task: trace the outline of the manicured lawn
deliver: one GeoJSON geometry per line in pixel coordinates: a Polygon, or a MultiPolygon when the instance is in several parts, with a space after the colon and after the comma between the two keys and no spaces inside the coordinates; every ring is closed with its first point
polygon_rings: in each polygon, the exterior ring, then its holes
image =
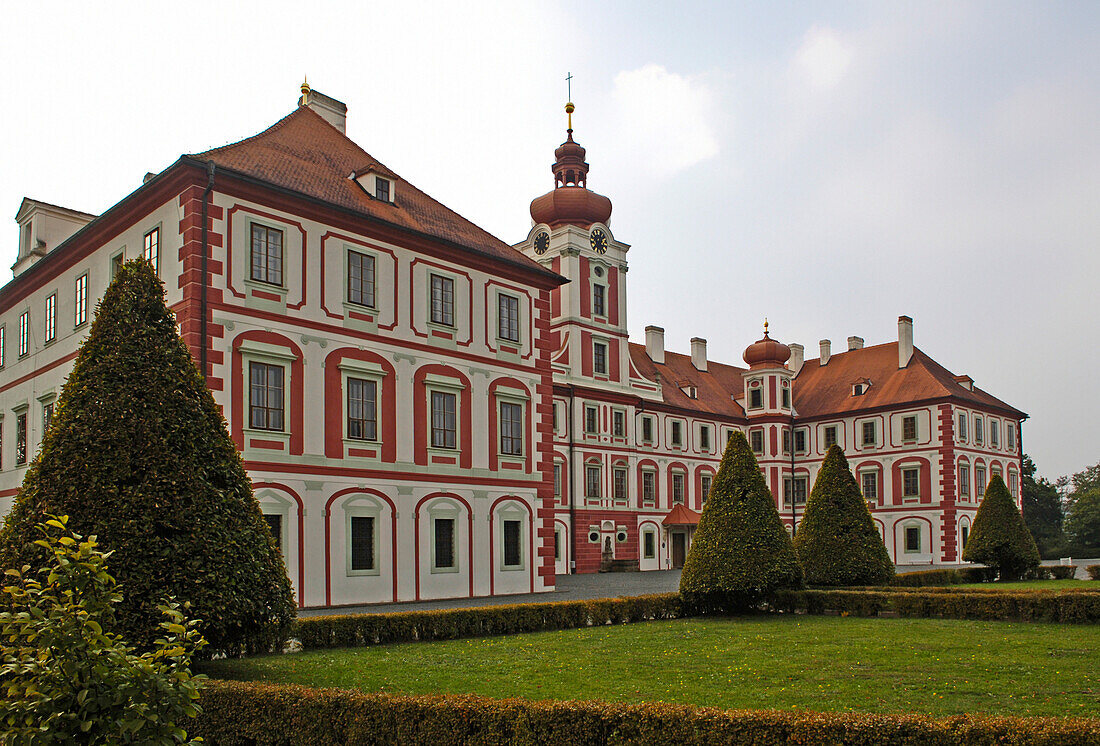
{"type": "Polygon", "coordinates": [[[1002,590],[1008,592],[1019,590],[1069,590],[1086,589],[1100,591],[1100,582],[1090,580],[1069,579],[1065,580],[1041,580],[1002,582],[993,582],[962,584],[952,587],[1002,590]]]}
{"type": "Polygon", "coordinates": [[[910,619],[879,619],[793,616],[722,619],[691,619],[490,638],[319,651],[205,663],[204,672],[216,678],[248,679],[410,694],[471,693],[495,697],[675,702],[733,708],[926,713],[940,716],[965,712],[1026,715],[1070,715],[1100,717],[1100,626],[910,619]]]}

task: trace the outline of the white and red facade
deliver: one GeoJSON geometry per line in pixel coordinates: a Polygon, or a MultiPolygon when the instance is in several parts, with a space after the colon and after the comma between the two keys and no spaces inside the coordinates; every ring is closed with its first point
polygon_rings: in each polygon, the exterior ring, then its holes
{"type": "Polygon", "coordinates": [[[510,248],[420,192],[345,138],[342,104],[307,90],[296,111],[263,133],[234,145],[181,159],[97,218],[28,199],[20,210],[20,246],[15,278],[0,293],[0,513],[8,512],[94,311],[120,259],[154,260],[183,337],[200,362],[285,556],[300,606],[324,606],[551,590],[555,573],[596,571],[606,558],[626,569],[664,569],[680,563],[729,432],[743,429],[752,443],[786,522],[795,522],[830,438],[842,443],[860,479],[874,480],[873,513],[898,564],[957,562],[963,532],[977,507],[978,479],[999,470],[1019,499],[1021,413],[945,371],[914,347],[903,321],[899,342],[802,361],[801,348],[763,340],[746,351],[748,369],[707,361],[705,340],[692,340],[692,355],[665,352],[662,329],[649,327],[645,346],[628,341],[626,246],[610,233],[610,200],[587,190],[584,150],[569,137],[556,153],[554,190],[532,202],[533,227],[525,241],[510,248]]]}

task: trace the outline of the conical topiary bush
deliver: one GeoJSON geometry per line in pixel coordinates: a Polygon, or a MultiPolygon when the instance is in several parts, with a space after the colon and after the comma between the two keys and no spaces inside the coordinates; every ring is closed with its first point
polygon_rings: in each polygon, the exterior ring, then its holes
{"type": "Polygon", "coordinates": [[[995,473],[990,480],[973,522],[963,554],[964,561],[981,563],[998,570],[1000,580],[1012,580],[1021,578],[1040,565],[1040,556],[1033,538],[1000,475],[995,473]]]}
{"type": "Polygon", "coordinates": [[[49,515],[69,515],[71,528],[82,535],[96,535],[104,548],[113,552],[110,562],[124,599],[117,609],[118,632],[143,648],[160,635],[158,603],[168,595],[192,605],[188,615],[202,620],[201,631],[210,644],[208,651],[233,653],[280,648],[296,614],[285,566],[263,519],[249,479],[220,412],[188,350],[177,334],[175,319],[165,304],[162,286],[148,263],[140,260],[125,264],[106,292],[58,401],[55,416],[0,533],[0,561],[5,568],[42,564],[44,550],[31,542],[40,538],[34,527],[49,515]]]}
{"type": "Polygon", "coordinates": [[[830,586],[884,585],[894,576],[894,568],[880,534],[873,522],[865,500],[840,447],[834,444],[827,453],[810,495],[793,543],[808,584],[830,586]]]}
{"type": "Polygon", "coordinates": [[[727,445],[720,467],[716,475],[682,571],[680,590],[685,606],[698,611],[734,611],[752,608],[774,590],[802,586],[802,572],[789,536],[780,518],[772,497],[744,435],[739,431],[734,433],[727,445]]]}

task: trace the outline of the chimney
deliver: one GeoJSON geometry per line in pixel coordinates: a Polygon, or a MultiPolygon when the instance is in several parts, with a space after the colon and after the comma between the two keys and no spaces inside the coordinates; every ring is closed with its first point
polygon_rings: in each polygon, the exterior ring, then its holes
{"type": "Polygon", "coordinates": [[[825,339],[820,341],[820,365],[823,366],[827,365],[831,356],[831,340],[825,339]]]}
{"type": "Polygon", "coordinates": [[[913,320],[908,316],[903,315],[898,317],[898,344],[899,368],[905,368],[908,364],[913,354],[914,349],[913,340],[913,320]]]}
{"type": "Polygon", "coordinates": [[[848,336],[848,352],[856,350],[863,349],[865,340],[861,337],[857,336],[848,336]]]}
{"type": "Polygon", "coordinates": [[[793,376],[797,376],[804,363],[804,345],[796,343],[792,343],[788,345],[791,351],[791,355],[788,361],[787,365],[793,376]]]}
{"type": "Polygon", "coordinates": [[[311,89],[306,81],[301,86],[302,94],[299,100],[299,106],[306,106],[318,114],[342,133],[346,133],[346,120],[347,108],[344,103],[311,89]]]}
{"type": "Polygon", "coordinates": [[[691,356],[693,365],[698,371],[707,372],[707,342],[705,339],[696,337],[691,339],[691,356]]]}
{"type": "Polygon", "coordinates": [[[645,328],[646,348],[647,355],[657,364],[664,364],[664,329],[657,326],[650,325],[645,328]]]}

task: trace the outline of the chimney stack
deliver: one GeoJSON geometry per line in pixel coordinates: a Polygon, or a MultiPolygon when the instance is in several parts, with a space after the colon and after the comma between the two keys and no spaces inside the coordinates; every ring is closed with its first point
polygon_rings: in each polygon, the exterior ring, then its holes
{"type": "Polygon", "coordinates": [[[898,344],[899,368],[905,368],[908,364],[913,354],[914,349],[913,338],[913,320],[908,316],[903,315],[898,317],[898,344]]]}
{"type": "Polygon", "coordinates": [[[658,326],[650,325],[645,328],[646,350],[648,356],[657,364],[664,364],[664,329],[658,326]]]}
{"type": "Polygon", "coordinates": [[[301,86],[302,95],[299,99],[299,105],[311,109],[342,133],[346,133],[346,123],[347,107],[344,103],[311,89],[306,81],[301,86]]]}
{"type": "Polygon", "coordinates": [[[696,337],[691,339],[691,356],[693,365],[698,371],[707,372],[707,343],[706,339],[696,337]]]}
{"type": "Polygon", "coordinates": [[[791,355],[788,361],[787,365],[793,376],[797,376],[804,363],[804,345],[797,343],[792,343],[788,345],[791,351],[791,355]]]}
{"type": "Polygon", "coordinates": [[[831,356],[831,341],[827,339],[820,340],[820,365],[823,366],[827,365],[831,356]]]}
{"type": "Polygon", "coordinates": [[[856,336],[848,336],[848,351],[863,349],[865,341],[862,337],[856,336]]]}

